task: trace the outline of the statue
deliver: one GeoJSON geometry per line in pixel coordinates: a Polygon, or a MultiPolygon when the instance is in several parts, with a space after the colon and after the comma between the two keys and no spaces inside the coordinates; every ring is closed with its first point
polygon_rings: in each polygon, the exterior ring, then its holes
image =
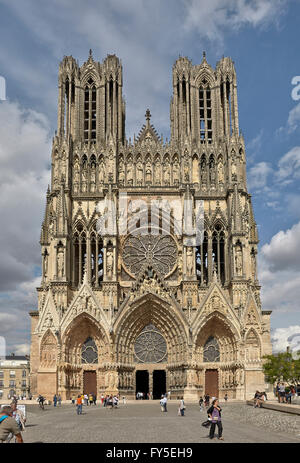
{"type": "Polygon", "coordinates": [[[149,161],[146,166],[146,183],[151,183],[152,181],[152,169],[151,164],[149,161]]]}
{"type": "Polygon", "coordinates": [[[154,172],[154,176],[156,186],[161,184],[161,165],[159,161],[160,160],[157,160],[155,165],[154,172]]]}
{"type": "Polygon", "coordinates": [[[143,167],[141,162],[138,162],[137,165],[137,172],[136,181],[137,185],[142,185],[143,181],[143,167]]]}
{"type": "Polygon", "coordinates": [[[44,278],[46,278],[48,274],[48,255],[47,251],[45,251],[44,256],[44,278]]]}
{"type": "Polygon", "coordinates": [[[63,277],[64,273],[64,252],[62,248],[61,247],[58,251],[57,258],[57,271],[58,275],[56,275],[60,278],[63,277]]]}
{"type": "Polygon", "coordinates": [[[223,160],[219,159],[218,164],[218,179],[219,183],[224,183],[223,166],[222,161],[223,160]]]}
{"type": "Polygon", "coordinates": [[[175,185],[179,183],[179,165],[177,161],[176,161],[173,167],[173,181],[174,185],[175,185]]]}
{"type": "Polygon", "coordinates": [[[193,274],[193,253],[194,255],[192,246],[187,248],[186,258],[186,262],[187,274],[188,276],[192,276],[193,274]]]}
{"type": "Polygon", "coordinates": [[[164,184],[166,185],[170,185],[170,166],[168,163],[165,167],[164,180],[164,184]]]}
{"type": "Polygon", "coordinates": [[[99,170],[98,179],[100,185],[103,185],[104,181],[104,164],[102,160],[99,166],[99,170]]]}
{"type": "Polygon", "coordinates": [[[133,171],[132,162],[130,161],[127,165],[127,183],[131,185],[133,184],[133,171]]]}
{"type": "Polygon", "coordinates": [[[236,274],[238,275],[242,275],[242,270],[243,266],[242,259],[242,251],[241,246],[238,246],[236,249],[235,258],[236,270],[236,274]]]}
{"type": "Polygon", "coordinates": [[[106,259],[106,263],[107,277],[111,279],[113,275],[114,264],[113,259],[113,250],[110,246],[107,250],[106,259]]]}

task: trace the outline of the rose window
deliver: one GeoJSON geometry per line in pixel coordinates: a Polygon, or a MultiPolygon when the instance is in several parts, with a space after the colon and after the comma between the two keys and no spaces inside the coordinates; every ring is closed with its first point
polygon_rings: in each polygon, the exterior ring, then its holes
{"type": "Polygon", "coordinates": [[[83,345],[82,344],[81,355],[81,360],[83,364],[89,364],[98,363],[98,350],[95,341],[90,337],[89,336],[83,345]]]}
{"type": "Polygon", "coordinates": [[[149,264],[163,275],[168,275],[175,267],[177,260],[177,247],[173,238],[169,235],[157,235],[145,234],[147,235],[133,236],[131,235],[126,238],[123,249],[123,262],[126,268],[131,274],[136,275],[141,269],[145,265],[149,264]]]}
{"type": "Polygon", "coordinates": [[[147,325],[137,338],[134,346],[134,350],[136,361],[143,363],[158,363],[166,360],[167,351],[167,347],[166,342],[164,338],[156,328],[152,325],[147,325]]]}
{"type": "Polygon", "coordinates": [[[219,362],[220,360],[220,355],[219,346],[217,340],[213,337],[209,337],[205,344],[203,354],[203,358],[204,362],[219,362]]]}

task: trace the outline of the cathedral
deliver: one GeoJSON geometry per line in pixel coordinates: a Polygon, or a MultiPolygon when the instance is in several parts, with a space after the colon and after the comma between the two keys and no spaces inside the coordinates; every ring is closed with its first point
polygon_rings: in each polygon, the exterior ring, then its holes
{"type": "Polygon", "coordinates": [[[52,399],[54,392],[66,400],[79,393],[116,394],[134,399],[139,391],[146,398],[158,399],[167,392],[175,399],[182,396],[187,400],[195,401],[206,393],[222,398],[226,392],[229,398],[246,399],[267,388],[262,368],[263,356],[271,353],[270,326],[270,311],[262,310],[257,272],[258,235],[250,195],[247,190],[245,142],[239,128],[236,73],[233,61],[225,56],[214,67],[209,66],[204,52],[200,64],[194,65],[187,57],[179,57],[172,68],[172,96],[170,104],[170,141],[157,134],[148,108],[138,136],[131,139],[125,136],[125,103],[122,92],[123,82],[121,61],[114,55],[109,55],[101,62],[95,61],[91,52],[82,67],[72,56],[65,56],[59,66],[58,85],[58,121],[51,152],[51,184],[48,188],[40,241],[42,264],[41,284],[38,288],[38,310],[31,311],[31,392],[52,399]]]}

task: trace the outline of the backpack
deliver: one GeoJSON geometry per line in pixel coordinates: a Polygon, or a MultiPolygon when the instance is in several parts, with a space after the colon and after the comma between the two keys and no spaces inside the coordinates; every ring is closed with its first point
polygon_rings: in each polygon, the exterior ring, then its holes
{"type": "Polygon", "coordinates": [[[8,415],[4,415],[0,417],[0,423],[2,423],[7,417],[8,419],[8,415]]]}

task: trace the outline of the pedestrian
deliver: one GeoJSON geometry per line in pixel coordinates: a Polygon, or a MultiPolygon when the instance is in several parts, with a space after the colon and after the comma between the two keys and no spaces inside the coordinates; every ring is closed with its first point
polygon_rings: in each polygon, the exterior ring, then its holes
{"type": "Polygon", "coordinates": [[[185,408],[186,408],[185,406],[183,397],[181,397],[179,404],[179,415],[184,416],[185,408]]]}
{"type": "Polygon", "coordinates": [[[53,404],[55,408],[57,404],[57,398],[56,393],[53,397],[53,404]]]}
{"type": "Polygon", "coordinates": [[[84,402],[87,407],[88,405],[88,395],[86,394],[84,394],[84,402]]]}
{"type": "Polygon", "coordinates": [[[210,402],[210,398],[209,394],[205,394],[205,399],[204,397],[205,402],[203,403],[205,403],[205,407],[209,407],[210,402]]]}
{"type": "Polygon", "coordinates": [[[167,397],[166,395],[162,395],[161,403],[162,409],[163,412],[167,412],[167,397]]]}
{"type": "Polygon", "coordinates": [[[101,404],[103,405],[104,400],[104,396],[102,392],[101,397],[101,404]]]}
{"type": "Polygon", "coordinates": [[[285,393],[285,388],[284,383],[281,383],[279,386],[279,401],[280,403],[284,403],[285,393]]]}
{"type": "Polygon", "coordinates": [[[96,407],[96,405],[97,398],[96,394],[91,395],[93,396],[93,402],[96,407]]]}
{"type": "Polygon", "coordinates": [[[90,407],[93,403],[93,395],[91,394],[89,394],[89,401],[90,407]]]}
{"type": "Polygon", "coordinates": [[[226,404],[228,399],[228,395],[226,392],[224,398],[225,402],[226,404]]]}
{"type": "Polygon", "coordinates": [[[199,401],[200,411],[203,411],[203,405],[204,401],[202,396],[201,395],[199,401]]]}
{"type": "Polygon", "coordinates": [[[217,424],[218,427],[218,439],[220,440],[224,440],[223,436],[222,438],[223,426],[222,428],[221,413],[222,409],[219,405],[219,402],[217,398],[215,398],[212,403],[211,407],[206,411],[208,415],[211,420],[211,424],[210,429],[209,438],[212,439],[214,438],[215,428],[217,424]]]}
{"type": "Polygon", "coordinates": [[[16,442],[19,443],[23,443],[23,440],[20,428],[17,422],[13,417],[13,409],[9,406],[5,406],[1,408],[0,415],[0,443],[1,443],[5,442],[10,434],[11,434],[16,437],[16,442]]]}
{"type": "Polygon", "coordinates": [[[61,400],[61,396],[59,393],[58,398],[58,405],[61,406],[62,398],[61,400]]]}
{"type": "Polygon", "coordinates": [[[71,400],[73,405],[75,404],[75,396],[74,393],[71,400]]]}
{"type": "Polygon", "coordinates": [[[82,396],[80,395],[78,395],[76,403],[77,413],[77,415],[82,414],[82,396]]]}

